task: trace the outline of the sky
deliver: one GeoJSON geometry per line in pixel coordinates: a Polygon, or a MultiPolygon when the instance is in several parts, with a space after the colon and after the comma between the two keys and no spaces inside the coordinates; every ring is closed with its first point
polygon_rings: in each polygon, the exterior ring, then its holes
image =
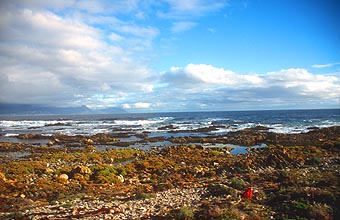
{"type": "Polygon", "coordinates": [[[119,107],[131,112],[210,111],[323,108],[340,108],[340,1],[335,0],[181,0],[21,0],[0,0],[0,103],[36,104],[62,107],[84,105],[96,109],[111,107],[119,107]]]}

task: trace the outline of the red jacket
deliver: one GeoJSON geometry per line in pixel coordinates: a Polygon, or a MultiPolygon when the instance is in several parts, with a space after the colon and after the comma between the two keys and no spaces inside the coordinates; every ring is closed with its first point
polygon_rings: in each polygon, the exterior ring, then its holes
{"type": "Polygon", "coordinates": [[[253,193],[251,188],[247,189],[243,194],[243,197],[248,199],[251,200],[252,200],[253,193]]]}

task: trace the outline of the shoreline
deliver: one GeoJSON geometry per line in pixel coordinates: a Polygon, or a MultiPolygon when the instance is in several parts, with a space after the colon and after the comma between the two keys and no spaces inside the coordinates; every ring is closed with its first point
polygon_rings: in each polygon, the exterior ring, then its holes
{"type": "MultiPolygon", "coordinates": [[[[101,144],[111,145],[127,137],[102,134],[90,136],[72,136],[58,135],[50,137],[46,145],[37,145],[18,143],[0,142],[0,151],[6,153],[31,152],[18,160],[3,157],[0,166],[0,200],[1,204],[0,217],[6,219],[48,218],[113,219],[241,219],[259,219],[312,218],[337,219],[340,209],[336,206],[340,200],[339,178],[340,164],[340,126],[316,129],[300,134],[278,134],[259,129],[249,129],[217,136],[199,137],[191,136],[168,139],[163,137],[150,137],[146,134],[140,135],[140,143],[158,143],[168,140],[176,146],[152,148],[141,150],[121,146],[114,149],[98,150],[101,144]],[[229,147],[202,147],[206,144],[230,144],[231,141],[244,144],[263,143],[268,145],[262,148],[248,148],[248,153],[232,155],[229,147]],[[254,191],[253,201],[249,201],[241,197],[243,192],[251,185],[254,191]],[[66,147],[56,147],[57,144],[66,147]]],[[[39,135],[26,134],[26,140],[35,140],[39,135]]]]}

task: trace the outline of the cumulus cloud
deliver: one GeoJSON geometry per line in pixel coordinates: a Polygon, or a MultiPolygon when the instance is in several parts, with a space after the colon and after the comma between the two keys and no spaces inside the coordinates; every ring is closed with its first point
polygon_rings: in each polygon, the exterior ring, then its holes
{"type": "Polygon", "coordinates": [[[278,86],[283,88],[295,90],[297,94],[303,95],[310,96],[327,99],[330,98],[334,98],[339,97],[340,93],[340,80],[337,76],[332,76],[313,74],[304,69],[294,68],[269,73],[265,75],[268,84],[278,86]]]}
{"type": "MultiPolygon", "coordinates": [[[[0,60],[1,64],[0,75],[7,80],[2,81],[0,101],[5,102],[32,103],[52,104],[71,105],[79,102],[79,98],[82,97],[82,104],[102,104],[103,100],[95,95],[105,92],[114,94],[122,91],[135,92],[143,92],[150,89],[149,80],[151,72],[147,66],[136,60],[129,50],[118,45],[109,44],[103,40],[105,36],[102,30],[89,25],[81,20],[66,16],[62,17],[52,11],[39,8],[38,1],[34,8],[26,8],[24,4],[20,7],[10,2],[4,2],[0,9],[0,60]]],[[[154,38],[157,34],[157,30],[151,27],[141,27],[133,26],[122,26],[120,31],[143,38],[154,38]]],[[[114,41],[119,41],[124,38],[119,35],[111,32],[108,38],[114,41]]],[[[110,105],[108,98],[104,103],[110,105]]],[[[56,6],[52,7],[65,7],[62,5],[56,6]]]]}
{"type": "Polygon", "coordinates": [[[175,103],[193,107],[196,106],[197,109],[224,109],[230,107],[261,108],[279,108],[285,105],[302,105],[305,103],[314,108],[323,103],[327,103],[335,105],[339,104],[340,90],[340,78],[336,76],[315,74],[309,72],[305,69],[299,68],[294,68],[259,74],[242,74],[209,65],[201,64],[190,64],[184,67],[173,67],[162,75],[162,84],[167,86],[166,88],[162,87],[155,91],[160,93],[164,92],[162,99],[167,99],[163,96],[168,96],[168,100],[174,100],[173,104],[175,103]],[[171,94],[181,94],[172,97],[171,94]]]}
{"type": "MultiPolygon", "coordinates": [[[[200,0],[191,0],[185,1],[173,0],[151,1],[146,2],[133,0],[121,1],[90,1],[86,0],[74,1],[29,1],[3,0],[0,4],[0,102],[33,103],[56,105],[87,105],[94,108],[117,106],[133,111],[133,109],[163,111],[194,110],[227,110],[231,108],[261,108],[267,106],[281,106],[287,103],[296,103],[302,105],[306,102],[316,106],[322,102],[334,106],[339,103],[340,91],[340,77],[335,75],[322,75],[313,73],[301,68],[278,70],[266,73],[240,73],[206,64],[189,64],[185,66],[174,66],[164,72],[159,73],[151,68],[152,64],[146,62],[156,55],[152,49],[155,41],[162,35],[163,27],[158,28],[140,21],[156,17],[150,12],[158,12],[158,16],[166,19],[170,33],[186,31],[200,24],[194,19],[227,6],[226,1],[200,0]],[[121,21],[120,16],[129,18],[121,21]],[[116,7],[107,7],[111,3],[116,7]],[[134,20],[136,13],[139,20],[134,20]]],[[[337,65],[340,63],[315,64],[313,68],[324,68],[337,65]]]]}
{"type": "Polygon", "coordinates": [[[210,85],[227,85],[231,86],[234,85],[240,87],[246,85],[252,85],[256,86],[257,84],[261,84],[263,80],[257,75],[237,74],[230,70],[226,70],[222,68],[217,68],[210,65],[202,64],[189,64],[185,67],[171,67],[170,71],[165,73],[163,76],[163,80],[169,83],[198,83],[210,85]]]}

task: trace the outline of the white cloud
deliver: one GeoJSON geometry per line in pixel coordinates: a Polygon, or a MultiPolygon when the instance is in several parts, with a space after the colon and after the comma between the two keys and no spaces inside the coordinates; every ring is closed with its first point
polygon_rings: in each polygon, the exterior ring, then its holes
{"type": "Polygon", "coordinates": [[[190,64],[185,67],[172,67],[169,72],[163,75],[164,83],[172,83],[172,85],[181,84],[190,90],[198,84],[211,90],[208,91],[214,91],[214,88],[221,89],[239,90],[242,91],[251,89],[256,93],[256,88],[273,88],[271,87],[281,88],[281,90],[287,90],[287,94],[293,92],[294,92],[296,96],[311,96],[321,98],[335,98],[340,96],[340,80],[337,76],[332,76],[313,74],[304,69],[298,68],[285,69],[279,71],[262,74],[238,74],[232,71],[214,67],[210,65],[200,64],[190,64]],[[288,90],[292,90],[289,93],[288,90]]]}
{"type": "Polygon", "coordinates": [[[188,21],[179,21],[181,22],[177,22],[173,23],[173,25],[171,29],[172,32],[176,33],[186,31],[191,29],[197,25],[197,23],[188,21]]]}
{"type": "Polygon", "coordinates": [[[151,106],[151,104],[150,103],[138,102],[139,103],[135,103],[134,106],[136,108],[150,108],[151,106]]]}
{"type": "Polygon", "coordinates": [[[157,28],[151,27],[143,27],[137,26],[127,25],[119,28],[120,31],[127,34],[131,34],[138,37],[148,38],[152,38],[156,37],[159,33],[159,31],[157,28]]]}
{"type": "MultiPolygon", "coordinates": [[[[141,62],[137,61],[129,50],[117,45],[113,46],[105,42],[105,33],[100,29],[91,26],[76,18],[60,16],[51,11],[35,8],[15,7],[14,3],[9,10],[1,5],[0,10],[0,75],[6,80],[1,83],[1,94],[0,98],[2,102],[35,103],[51,104],[68,105],[78,103],[94,105],[95,103],[112,105],[112,102],[119,102],[119,99],[110,99],[106,101],[93,95],[102,92],[109,94],[115,94],[125,91],[133,93],[138,92],[152,92],[152,86],[147,79],[152,76],[149,68],[141,62]]],[[[139,27],[134,25],[129,28],[125,25],[123,30],[133,35],[139,34],[145,38],[154,38],[158,31],[150,27],[139,27]]],[[[116,40],[121,40],[119,35],[112,33],[107,37],[116,40]]]]}
{"type": "Polygon", "coordinates": [[[0,29],[2,30],[1,39],[4,42],[11,42],[20,43],[28,46],[34,42],[34,46],[44,46],[52,48],[56,48],[60,47],[65,48],[78,48],[92,50],[103,46],[101,41],[99,41],[99,34],[97,30],[85,24],[69,19],[64,19],[50,12],[42,11],[33,11],[29,9],[21,9],[5,12],[2,10],[0,29]]]}
{"type": "Polygon", "coordinates": [[[332,76],[313,74],[304,69],[294,68],[283,70],[276,72],[272,72],[265,75],[266,81],[267,79],[267,84],[278,86],[289,89],[295,90],[296,93],[301,95],[310,96],[327,99],[332,98],[340,97],[340,80],[337,76],[332,76]]]}
{"type": "Polygon", "coordinates": [[[166,18],[183,18],[195,16],[202,16],[206,13],[213,11],[219,10],[227,5],[227,1],[221,0],[184,0],[186,1],[180,0],[164,0],[165,3],[169,5],[169,7],[168,11],[159,12],[159,16],[166,18]]]}
{"type": "MultiPolygon", "coordinates": [[[[148,62],[158,55],[153,48],[155,42],[165,42],[169,36],[164,37],[161,32],[170,28],[173,33],[189,30],[199,24],[195,19],[221,9],[227,5],[226,1],[200,0],[183,0],[141,1],[132,0],[122,1],[118,0],[110,1],[27,1],[4,1],[0,5],[0,102],[35,103],[57,105],[87,105],[94,107],[121,106],[132,111],[162,110],[167,111],[199,108],[212,110],[217,109],[226,110],[230,107],[237,106],[248,108],[277,105],[284,103],[295,103],[301,105],[322,103],[339,104],[340,90],[339,76],[314,74],[304,69],[288,69],[266,73],[241,74],[233,71],[204,64],[190,64],[180,67],[173,67],[162,73],[157,73],[149,67],[157,64],[148,62]],[[151,19],[159,19],[155,12],[162,18],[170,19],[165,21],[166,27],[158,27],[150,25],[160,21],[148,23],[151,19]]],[[[313,68],[324,68],[339,65],[339,63],[314,64],[313,68]]]]}
{"type": "Polygon", "coordinates": [[[184,83],[188,82],[192,83],[196,82],[209,84],[224,85],[235,85],[239,87],[246,85],[251,85],[255,86],[261,84],[263,80],[257,75],[237,74],[230,70],[226,70],[222,68],[217,68],[210,65],[202,64],[189,64],[185,67],[172,67],[169,72],[165,73],[163,76],[164,80],[169,82],[176,83],[184,83]]]}
{"type": "Polygon", "coordinates": [[[225,69],[203,64],[190,64],[184,67],[173,67],[162,76],[162,85],[168,85],[165,87],[156,87],[154,92],[162,95],[158,95],[159,100],[169,100],[168,108],[175,104],[178,108],[182,105],[193,108],[198,105],[203,108],[218,109],[225,109],[226,107],[251,108],[279,108],[284,105],[314,107],[320,107],[321,102],[334,106],[339,104],[340,90],[340,78],[336,76],[313,74],[304,69],[298,68],[294,68],[261,74],[240,74],[225,69]]]}
{"type": "Polygon", "coordinates": [[[75,1],[76,0],[51,0],[47,1],[35,0],[1,0],[1,4],[0,6],[5,8],[6,7],[10,8],[14,5],[17,7],[29,7],[35,9],[47,8],[55,10],[61,10],[74,5],[75,1]]]}
{"type": "Polygon", "coordinates": [[[105,5],[103,5],[103,2],[97,1],[85,0],[81,0],[76,2],[76,7],[82,10],[85,10],[92,13],[96,13],[103,12],[105,9],[105,5]]]}
{"type": "Polygon", "coordinates": [[[138,103],[130,104],[122,104],[122,107],[125,109],[147,109],[151,108],[151,103],[137,102],[138,103]]]}
{"type": "Polygon", "coordinates": [[[314,68],[318,68],[318,69],[322,68],[326,68],[335,66],[340,65],[340,62],[334,62],[336,63],[321,64],[315,64],[311,66],[314,68]]]}

